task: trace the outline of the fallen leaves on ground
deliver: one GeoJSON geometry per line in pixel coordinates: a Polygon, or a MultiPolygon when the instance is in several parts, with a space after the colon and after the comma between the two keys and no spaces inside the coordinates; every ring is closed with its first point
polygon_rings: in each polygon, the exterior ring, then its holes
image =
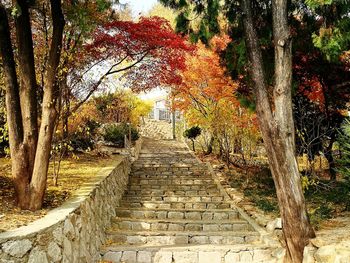
{"type": "Polygon", "coordinates": [[[53,174],[52,163],[50,166],[48,177],[48,184],[44,202],[43,209],[33,212],[19,209],[15,204],[14,191],[14,187],[11,175],[11,160],[7,158],[0,158],[0,232],[6,231],[12,229],[23,226],[40,218],[47,214],[47,212],[59,206],[71,196],[74,191],[78,189],[81,185],[90,180],[97,174],[99,170],[111,162],[111,158],[88,154],[81,154],[78,159],[76,158],[68,158],[62,161],[61,166],[61,170],[58,181],[58,186],[54,186],[53,179],[53,174]]]}

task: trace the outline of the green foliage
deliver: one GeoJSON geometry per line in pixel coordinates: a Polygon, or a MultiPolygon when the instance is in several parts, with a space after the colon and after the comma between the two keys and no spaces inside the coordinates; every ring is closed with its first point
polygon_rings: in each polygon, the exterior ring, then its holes
{"type": "Polygon", "coordinates": [[[274,202],[270,200],[265,198],[260,198],[262,199],[255,200],[255,205],[256,203],[257,207],[266,212],[277,212],[278,210],[278,205],[276,201],[274,201],[274,202]]]}
{"type": "Polygon", "coordinates": [[[184,137],[185,137],[191,140],[195,140],[201,133],[201,128],[197,126],[194,126],[184,131],[184,137]]]}
{"type": "Polygon", "coordinates": [[[340,130],[339,131],[338,139],[339,149],[341,153],[341,157],[337,161],[337,170],[347,181],[350,185],[350,121],[349,119],[345,119],[344,123],[342,125],[340,130]]]}
{"type": "Polygon", "coordinates": [[[311,9],[315,9],[320,7],[323,6],[332,4],[333,0],[305,0],[305,2],[311,9]]]}
{"type": "Polygon", "coordinates": [[[3,90],[0,89],[0,155],[9,155],[9,143],[8,130],[6,120],[6,115],[5,98],[3,90]]]}
{"type": "Polygon", "coordinates": [[[344,49],[347,43],[347,42],[343,40],[346,40],[346,36],[342,34],[342,33],[339,28],[333,27],[335,28],[321,28],[319,34],[320,35],[318,35],[314,33],[312,35],[312,39],[314,44],[325,56],[328,61],[338,61],[340,56],[344,49]]]}
{"type": "Polygon", "coordinates": [[[9,155],[9,144],[8,131],[6,123],[0,127],[0,155],[9,155]]]}
{"type": "Polygon", "coordinates": [[[327,202],[323,202],[317,207],[313,209],[309,209],[308,213],[311,224],[317,229],[322,221],[332,218],[333,214],[332,203],[327,202]]]}
{"type": "Polygon", "coordinates": [[[87,120],[84,124],[84,126],[79,127],[78,130],[73,133],[70,137],[70,146],[74,152],[75,151],[77,150],[90,151],[94,146],[94,139],[96,135],[97,129],[100,125],[99,123],[94,120],[87,120]]]}
{"type": "Polygon", "coordinates": [[[219,13],[221,9],[219,0],[196,1],[188,0],[182,0],[178,1],[172,0],[161,0],[160,2],[166,6],[174,9],[179,11],[176,21],[176,32],[189,35],[192,42],[202,41],[203,43],[208,44],[211,38],[216,34],[220,33],[219,18],[219,13]]]}
{"type": "Polygon", "coordinates": [[[136,128],[125,123],[120,123],[122,124],[117,124],[107,125],[104,129],[103,133],[103,137],[105,141],[110,142],[114,144],[118,147],[124,147],[124,140],[125,136],[129,137],[129,131],[131,131],[131,141],[135,141],[139,138],[139,134],[136,128]]]}

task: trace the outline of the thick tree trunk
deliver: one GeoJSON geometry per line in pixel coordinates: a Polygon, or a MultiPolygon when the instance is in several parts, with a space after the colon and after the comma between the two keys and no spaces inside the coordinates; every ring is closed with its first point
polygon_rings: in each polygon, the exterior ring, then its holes
{"type": "Polygon", "coordinates": [[[23,143],[28,155],[27,163],[28,161],[28,174],[32,174],[34,164],[38,135],[37,95],[36,93],[37,89],[36,76],[35,70],[33,44],[29,12],[28,1],[24,0],[18,0],[14,3],[18,5],[20,10],[19,15],[15,17],[16,35],[18,51],[19,72],[20,78],[20,99],[22,116],[23,126],[23,143]]]}
{"type": "Polygon", "coordinates": [[[287,0],[272,1],[273,5],[273,25],[275,49],[275,85],[273,89],[273,96],[271,104],[268,93],[261,52],[256,31],[254,27],[250,0],[242,0],[242,6],[244,13],[243,20],[247,46],[250,62],[255,67],[252,67],[252,76],[255,86],[256,101],[258,118],[275,185],[282,219],[284,239],[285,239],[287,250],[285,262],[291,262],[295,263],[302,262],[304,247],[309,243],[309,238],[314,236],[314,232],[308,220],[305,201],[302,190],[300,178],[295,153],[294,124],[292,116],[291,91],[292,65],[291,42],[287,20],[288,16],[287,11],[287,0]]]}
{"type": "Polygon", "coordinates": [[[4,71],[6,94],[6,98],[7,120],[9,132],[9,137],[12,166],[12,174],[14,179],[15,185],[16,196],[18,204],[22,209],[28,207],[28,188],[30,177],[27,159],[27,153],[23,143],[23,134],[22,117],[20,105],[19,87],[16,72],[16,66],[10,37],[10,33],[6,10],[2,4],[0,4],[0,54],[2,58],[4,71]]]}
{"type": "Polygon", "coordinates": [[[46,71],[44,93],[42,108],[42,114],[40,130],[38,140],[38,144],[34,166],[32,179],[30,185],[30,202],[29,209],[36,210],[41,208],[46,188],[47,174],[50,156],[51,145],[57,114],[55,107],[56,105],[58,93],[57,70],[59,64],[62,45],[62,39],[64,26],[65,22],[61,7],[61,1],[54,0],[50,0],[53,25],[53,29],[52,40],[49,54],[47,72],[46,71]]]}

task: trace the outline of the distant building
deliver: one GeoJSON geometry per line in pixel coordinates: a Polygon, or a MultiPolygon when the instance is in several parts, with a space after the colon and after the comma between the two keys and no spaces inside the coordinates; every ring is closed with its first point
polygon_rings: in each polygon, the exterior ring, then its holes
{"type": "MultiPolygon", "coordinates": [[[[170,103],[167,96],[161,96],[159,97],[154,99],[154,106],[152,111],[150,114],[150,118],[156,120],[160,120],[167,121],[171,122],[172,117],[172,113],[169,104],[170,106],[170,103]]],[[[176,111],[175,116],[176,114],[176,119],[180,119],[180,112],[176,111]]]]}
{"type": "Polygon", "coordinates": [[[171,112],[168,106],[167,98],[164,96],[160,96],[162,97],[155,98],[154,101],[154,105],[152,110],[150,114],[150,118],[156,120],[162,120],[171,121],[171,112]]]}

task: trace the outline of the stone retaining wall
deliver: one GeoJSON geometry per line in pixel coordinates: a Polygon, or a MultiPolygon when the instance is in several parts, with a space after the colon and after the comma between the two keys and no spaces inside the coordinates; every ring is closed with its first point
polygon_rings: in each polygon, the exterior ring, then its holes
{"type": "Polygon", "coordinates": [[[105,228],[109,226],[112,218],[116,215],[115,210],[127,186],[130,169],[130,160],[126,157],[121,159],[119,156],[118,161],[114,160],[109,167],[106,167],[101,170],[93,181],[83,185],[73,196],[70,200],[60,207],[51,211],[44,217],[26,226],[0,234],[0,263],[28,262],[32,263],[57,262],[96,262],[99,258],[99,249],[101,245],[106,242],[105,228]]]}

